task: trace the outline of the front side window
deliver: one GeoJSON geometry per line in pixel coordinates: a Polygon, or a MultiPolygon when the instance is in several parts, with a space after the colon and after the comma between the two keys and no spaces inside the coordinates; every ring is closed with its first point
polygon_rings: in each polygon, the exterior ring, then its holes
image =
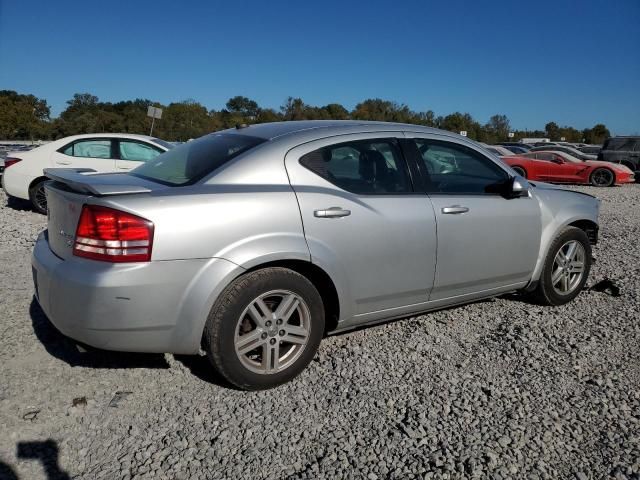
{"type": "Polygon", "coordinates": [[[553,161],[557,158],[554,154],[546,152],[541,152],[543,153],[536,153],[536,158],[539,160],[549,161],[553,161]]]}
{"type": "Polygon", "coordinates": [[[180,145],[150,160],[128,173],[137,177],[146,179],[170,186],[177,186],[193,184],[239,155],[251,149],[264,142],[264,139],[241,134],[210,134],[197,139],[180,145]]]}
{"type": "Polygon", "coordinates": [[[147,144],[133,141],[121,140],[119,142],[119,158],[123,160],[134,161],[147,161],[152,159],[159,155],[162,151],[147,144]]]}
{"type": "Polygon", "coordinates": [[[353,193],[369,195],[403,193],[411,192],[411,187],[401,154],[397,142],[393,139],[376,139],[342,143],[321,148],[305,155],[300,158],[300,164],[342,189],[353,193]]]}
{"type": "Polygon", "coordinates": [[[449,142],[423,139],[414,139],[420,154],[421,165],[426,179],[426,186],[428,193],[461,194],[482,194],[494,192],[496,186],[501,184],[508,180],[508,174],[491,160],[472,149],[465,146],[449,142]]]}
{"type": "Polygon", "coordinates": [[[93,139],[91,140],[84,140],[78,141],[64,148],[61,152],[67,155],[76,157],[93,158],[102,158],[107,159],[111,158],[111,140],[99,140],[93,139]]]}

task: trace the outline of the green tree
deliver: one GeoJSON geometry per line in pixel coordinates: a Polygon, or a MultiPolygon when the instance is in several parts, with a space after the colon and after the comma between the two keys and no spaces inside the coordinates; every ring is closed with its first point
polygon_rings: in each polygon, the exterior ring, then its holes
{"type": "Polygon", "coordinates": [[[507,116],[497,114],[492,116],[484,127],[485,135],[485,140],[489,143],[495,143],[501,141],[506,141],[508,138],[508,133],[512,130],[507,116]]]}
{"type": "Polygon", "coordinates": [[[48,138],[50,134],[50,109],[46,101],[29,94],[25,95],[9,90],[0,90],[0,138],[5,139],[18,139],[22,140],[27,139],[39,139],[48,138]]]}
{"type": "Polygon", "coordinates": [[[555,122],[550,122],[545,125],[545,131],[546,137],[547,137],[552,141],[558,141],[560,138],[560,130],[558,126],[555,122]]]}
{"type": "Polygon", "coordinates": [[[597,124],[590,129],[585,129],[583,132],[583,137],[585,142],[593,144],[603,144],[605,140],[611,136],[609,129],[603,124],[597,124]]]}
{"type": "Polygon", "coordinates": [[[237,114],[243,117],[255,119],[258,115],[260,110],[258,104],[254,101],[246,97],[242,96],[235,96],[228,100],[226,104],[227,110],[233,114],[237,114]]]}

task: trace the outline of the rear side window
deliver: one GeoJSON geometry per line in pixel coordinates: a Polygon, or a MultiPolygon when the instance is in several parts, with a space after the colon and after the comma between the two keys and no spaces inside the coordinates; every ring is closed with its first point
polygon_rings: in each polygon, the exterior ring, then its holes
{"type": "Polygon", "coordinates": [[[449,142],[423,139],[414,139],[421,156],[423,171],[425,175],[428,193],[459,194],[483,194],[493,192],[493,187],[506,181],[509,177],[507,173],[487,157],[472,149],[462,145],[449,142]]]}
{"type": "Polygon", "coordinates": [[[180,145],[160,155],[131,171],[131,175],[171,186],[177,186],[193,184],[220,167],[232,159],[264,142],[264,139],[245,135],[231,134],[221,134],[207,135],[198,139],[180,145]]]}
{"type": "Polygon", "coordinates": [[[630,138],[614,138],[607,140],[602,150],[625,151],[633,151],[635,146],[635,150],[640,150],[640,139],[630,138]]]}
{"type": "Polygon", "coordinates": [[[342,189],[353,193],[375,195],[405,193],[412,191],[401,153],[396,141],[392,139],[377,139],[343,143],[324,147],[300,157],[300,164],[342,189]]]}
{"type": "Polygon", "coordinates": [[[90,140],[84,140],[76,142],[63,148],[62,153],[69,156],[89,158],[102,158],[107,159],[111,158],[111,140],[101,140],[94,139],[90,140]]]}
{"type": "Polygon", "coordinates": [[[119,158],[123,160],[134,161],[147,161],[152,159],[162,153],[159,149],[155,148],[150,145],[144,143],[132,141],[119,140],[119,158]]]}

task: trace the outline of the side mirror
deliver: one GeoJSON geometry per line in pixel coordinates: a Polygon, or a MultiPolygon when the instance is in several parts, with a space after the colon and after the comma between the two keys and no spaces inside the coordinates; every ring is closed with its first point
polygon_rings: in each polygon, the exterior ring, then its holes
{"type": "Polygon", "coordinates": [[[524,178],[520,176],[516,176],[511,179],[509,197],[512,198],[529,197],[529,192],[531,187],[528,181],[524,178]]]}
{"type": "Polygon", "coordinates": [[[553,159],[552,162],[558,164],[563,164],[564,162],[564,160],[560,158],[557,158],[557,157],[553,159]]]}

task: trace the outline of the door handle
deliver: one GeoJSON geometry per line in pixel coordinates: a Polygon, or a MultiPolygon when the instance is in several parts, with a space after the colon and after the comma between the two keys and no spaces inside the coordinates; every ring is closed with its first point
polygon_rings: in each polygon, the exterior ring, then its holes
{"type": "Polygon", "coordinates": [[[69,165],[72,163],[70,162],[57,161],[56,163],[60,165],[69,165]]]}
{"type": "Polygon", "coordinates": [[[461,206],[455,205],[454,206],[444,207],[441,210],[443,214],[460,214],[465,213],[469,211],[469,208],[461,206]]]}
{"type": "Polygon", "coordinates": [[[340,207],[332,207],[322,210],[314,210],[314,216],[320,218],[338,218],[348,216],[352,213],[350,210],[343,209],[340,207]]]}

